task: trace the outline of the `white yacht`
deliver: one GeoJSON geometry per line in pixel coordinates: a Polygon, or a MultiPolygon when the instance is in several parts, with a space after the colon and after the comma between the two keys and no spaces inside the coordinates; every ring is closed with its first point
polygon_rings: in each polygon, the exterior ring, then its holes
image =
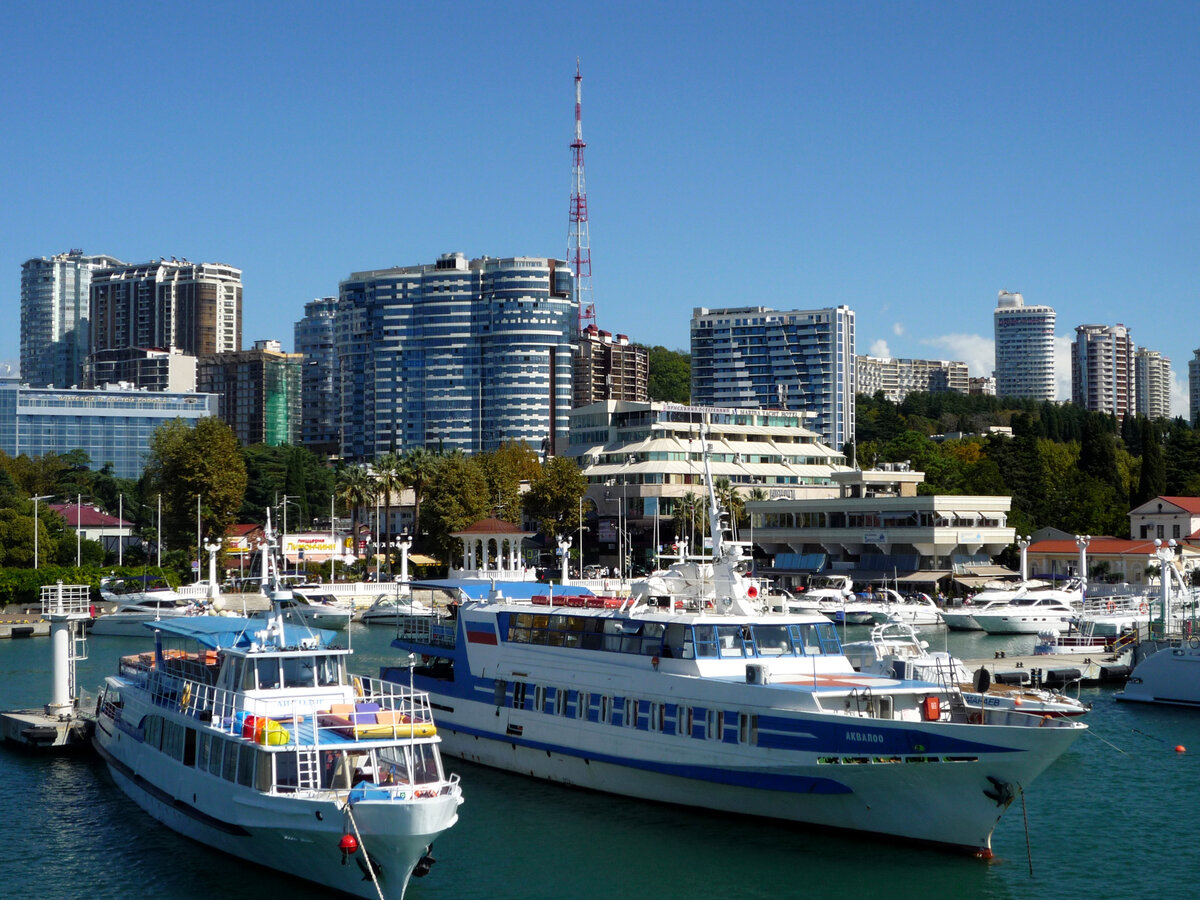
{"type": "Polygon", "coordinates": [[[151,597],[139,601],[121,602],[113,612],[96,616],[88,628],[92,635],[150,637],[144,623],[166,619],[199,615],[205,611],[201,606],[181,599],[151,597]]]}
{"type": "Polygon", "coordinates": [[[369,608],[359,613],[358,619],[365,624],[379,624],[397,626],[400,616],[428,616],[433,614],[433,610],[420,602],[412,600],[409,594],[387,593],[378,596],[369,608]]]}
{"type": "Polygon", "coordinates": [[[904,597],[889,588],[882,591],[885,610],[874,615],[874,623],[901,622],[910,625],[940,625],[943,621],[941,610],[928,594],[920,593],[904,597]]]}
{"type": "Polygon", "coordinates": [[[154,651],[123,657],[117,675],[107,678],[99,703],[93,742],[117,785],[150,815],[193,841],[352,896],[400,900],[411,877],[429,871],[434,840],[455,823],[462,800],[458,777],[444,775],[428,696],[403,685],[347,674],[349,650],[332,643],[334,633],[285,623],[277,603],[269,620],[212,616],[166,619],[148,624],[155,636],[154,651]]]}
{"type": "MultiPolygon", "coordinates": [[[[1002,813],[1035,777],[1070,747],[1086,725],[1001,709],[977,723],[957,687],[935,682],[856,672],[843,653],[833,624],[823,617],[772,611],[742,572],[741,548],[722,545],[719,525],[713,525],[712,592],[626,599],[588,596],[582,587],[516,599],[504,583],[447,585],[456,596],[445,615],[402,618],[393,646],[426,660],[415,672],[416,685],[431,694],[445,753],[521,774],[630,797],[925,841],[990,856],[991,833],[1002,813]]],[[[384,670],[384,676],[404,681],[408,669],[384,670]]],[[[721,520],[710,486],[710,520],[721,520]]]]}
{"type": "Polygon", "coordinates": [[[1062,600],[1030,594],[1016,598],[1009,603],[973,613],[974,620],[982,629],[990,634],[1036,634],[1048,631],[1062,632],[1068,629],[1077,613],[1076,609],[1062,600]]]}

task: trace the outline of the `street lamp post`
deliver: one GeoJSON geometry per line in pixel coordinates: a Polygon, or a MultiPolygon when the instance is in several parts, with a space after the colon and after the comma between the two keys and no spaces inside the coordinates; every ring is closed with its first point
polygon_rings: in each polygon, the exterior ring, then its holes
{"type": "Polygon", "coordinates": [[[1022,536],[1018,535],[1017,542],[1020,549],[1020,576],[1023,583],[1028,580],[1028,573],[1027,550],[1031,541],[1031,536],[1022,536]]]}
{"type": "Polygon", "coordinates": [[[565,585],[569,584],[568,568],[569,562],[569,553],[572,542],[572,538],[568,536],[558,538],[558,546],[560,551],[561,559],[562,576],[561,583],[565,585]]]}
{"type": "Polygon", "coordinates": [[[123,494],[119,494],[119,502],[118,525],[117,535],[118,543],[118,567],[123,566],[123,532],[124,528],[123,513],[123,494]]]}
{"type": "Polygon", "coordinates": [[[77,513],[76,526],[77,548],[77,560],[76,567],[81,568],[81,494],[77,494],[77,513]]]}
{"type": "Polygon", "coordinates": [[[39,501],[43,499],[49,499],[54,495],[36,495],[32,498],[34,503],[34,567],[36,571],[39,567],[39,531],[38,508],[39,501]]]}
{"type": "Polygon", "coordinates": [[[200,561],[202,558],[203,549],[201,531],[201,495],[197,493],[197,516],[196,520],[197,528],[197,547],[196,570],[196,582],[200,582],[200,561]]]}

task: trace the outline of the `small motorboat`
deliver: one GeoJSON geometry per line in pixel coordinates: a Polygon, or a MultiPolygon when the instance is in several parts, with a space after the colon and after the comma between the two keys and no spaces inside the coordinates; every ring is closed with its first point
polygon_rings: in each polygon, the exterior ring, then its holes
{"type": "Polygon", "coordinates": [[[399,595],[395,593],[379,595],[369,608],[358,614],[359,621],[369,624],[397,625],[401,617],[420,616],[433,616],[433,610],[418,601],[414,601],[407,595],[399,595]]]}

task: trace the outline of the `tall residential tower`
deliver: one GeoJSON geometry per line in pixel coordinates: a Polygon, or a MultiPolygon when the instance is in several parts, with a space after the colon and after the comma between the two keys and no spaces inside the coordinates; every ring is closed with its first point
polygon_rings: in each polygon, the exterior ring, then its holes
{"type": "Polygon", "coordinates": [[[55,256],[29,259],[21,266],[20,357],[21,380],[33,387],[69,387],[83,384],[83,365],[89,351],[89,291],[93,272],[123,263],[113,257],[101,255],[84,255],[82,250],[75,249],[55,256]]]}
{"type": "Polygon", "coordinates": [[[1089,410],[1107,413],[1120,417],[1134,412],[1134,345],[1128,330],[1123,324],[1113,326],[1095,325],[1081,325],[1076,327],[1076,338],[1071,348],[1072,374],[1072,402],[1089,410]]]}
{"type": "Polygon", "coordinates": [[[807,413],[809,426],[825,444],[839,451],[855,436],[855,313],[845,305],[826,309],[777,311],[762,306],[719,309],[694,308],[691,324],[691,404],[709,406],[789,410],[807,413]]]}
{"type": "Polygon", "coordinates": [[[1027,306],[1021,294],[1001,290],[999,294],[997,306],[994,311],[996,392],[998,396],[1053,401],[1056,397],[1054,338],[1056,314],[1052,307],[1039,305],[1027,306]]]}
{"type": "Polygon", "coordinates": [[[1135,352],[1135,383],[1136,397],[1135,412],[1152,419],[1161,418],[1171,418],[1171,390],[1172,378],[1169,358],[1163,357],[1159,351],[1140,348],[1135,352]]]}

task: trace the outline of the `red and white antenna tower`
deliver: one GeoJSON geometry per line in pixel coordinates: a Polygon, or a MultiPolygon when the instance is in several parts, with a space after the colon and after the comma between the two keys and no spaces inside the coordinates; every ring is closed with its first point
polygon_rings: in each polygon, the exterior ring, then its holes
{"type": "Polygon", "coordinates": [[[582,138],[581,107],[581,78],[578,59],[575,80],[575,125],[574,140],[571,144],[573,160],[573,182],[570,203],[570,222],[567,257],[568,263],[573,266],[575,296],[578,312],[578,328],[581,333],[590,325],[595,325],[595,311],[592,293],[590,247],[584,168],[584,149],[586,145],[582,138]]]}

